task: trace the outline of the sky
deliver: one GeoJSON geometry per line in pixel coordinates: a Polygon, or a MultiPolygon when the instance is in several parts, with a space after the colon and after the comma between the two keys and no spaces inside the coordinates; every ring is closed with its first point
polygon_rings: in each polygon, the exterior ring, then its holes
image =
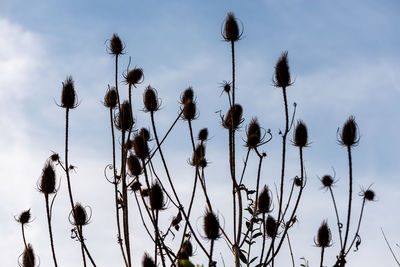
{"type": "MultiPolygon", "coordinates": [[[[242,39],[236,44],[237,100],[244,108],[244,125],[238,134],[238,140],[245,139],[245,127],[255,115],[262,126],[273,134],[273,140],[261,148],[268,154],[261,173],[262,184],[279,185],[281,140],[277,132],[285,126],[281,91],[272,84],[275,63],[283,51],[288,51],[290,68],[294,83],[288,90],[288,101],[293,112],[292,102],[297,102],[296,119],[302,119],[308,127],[310,143],[304,154],[308,182],[298,215],[299,222],[293,228],[290,235],[297,267],[305,257],[313,267],[319,264],[319,251],[313,240],[322,221],[327,219],[333,233],[333,246],[327,250],[326,263],[333,265],[339,244],[333,208],[328,193],[321,189],[319,178],[326,174],[336,175],[335,191],[341,218],[345,219],[348,174],[346,149],[337,144],[337,131],[350,115],[355,116],[360,132],[360,144],[353,150],[354,189],[354,208],[352,228],[354,233],[362,199],[356,194],[370,186],[376,193],[378,201],[367,203],[360,234],[363,241],[358,251],[348,255],[349,266],[396,266],[380,231],[383,227],[395,252],[400,257],[400,249],[395,245],[400,239],[398,204],[400,200],[399,162],[400,128],[398,122],[400,91],[398,80],[400,69],[400,29],[400,4],[397,0],[311,1],[296,0],[234,1],[44,1],[2,0],[0,14],[0,181],[0,206],[2,266],[18,266],[17,260],[23,249],[20,227],[13,217],[30,208],[34,219],[26,228],[27,240],[32,243],[42,266],[52,266],[43,197],[35,187],[46,159],[55,151],[64,156],[64,110],[59,107],[62,83],[69,74],[73,76],[80,104],[71,114],[70,129],[70,162],[77,167],[71,178],[75,198],[93,210],[92,222],[85,229],[88,246],[99,266],[123,266],[116,240],[112,186],[104,179],[104,169],[111,161],[111,141],[107,109],[101,104],[108,85],[114,83],[114,59],[107,52],[107,41],[117,32],[126,46],[126,54],[120,60],[120,73],[125,70],[131,56],[131,66],[144,68],[145,81],[135,89],[133,102],[137,128],[150,126],[149,115],[143,112],[142,94],[147,84],[156,88],[162,101],[162,109],[156,113],[157,127],[164,134],[179,112],[179,96],[185,88],[192,85],[196,94],[199,118],[193,123],[195,131],[208,126],[210,137],[206,147],[209,165],[206,169],[207,185],[210,196],[227,231],[232,228],[231,199],[223,196],[226,191],[230,197],[231,184],[228,172],[227,133],[221,126],[219,113],[225,114],[229,103],[220,86],[222,81],[231,79],[231,49],[221,36],[221,28],[227,12],[233,12],[243,26],[242,39]]],[[[78,243],[70,238],[69,209],[65,176],[58,168],[57,176],[61,182],[60,191],[55,201],[53,218],[56,252],[61,266],[76,266],[81,264],[78,243]]],[[[193,168],[187,163],[192,151],[186,122],[180,121],[165,144],[166,158],[183,199],[187,201],[193,177],[193,168]]],[[[134,264],[139,266],[144,252],[153,250],[137,216],[131,217],[134,264]]],[[[298,151],[289,145],[287,163],[287,181],[299,174],[298,151]]],[[[216,243],[218,265],[234,266],[231,255],[222,239],[216,243]]],[[[192,221],[201,234],[201,216],[205,209],[204,197],[198,192],[192,221]]],[[[257,158],[252,154],[245,182],[255,184],[257,158]]],[[[277,260],[277,266],[291,264],[286,247],[277,260]]],[[[236,153],[240,167],[246,149],[240,144],[236,153]]],[[[207,264],[198,247],[193,262],[207,264]]],[[[173,216],[166,211],[163,220],[167,224],[173,216]]]]}

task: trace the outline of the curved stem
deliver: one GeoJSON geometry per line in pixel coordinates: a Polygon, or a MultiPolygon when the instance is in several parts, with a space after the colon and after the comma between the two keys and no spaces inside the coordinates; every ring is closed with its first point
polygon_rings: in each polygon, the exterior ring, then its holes
{"type": "Polygon", "coordinates": [[[342,225],[339,218],[336,202],[334,196],[333,191],[331,187],[329,187],[329,189],[333,203],[335,211],[337,223],[339,235],[340,241],[341,249],[343,249],[342,230],[342,225]]]}
{"type": "Polygon", "coordinates": [[[349,247],[344,256],[346,256],[349,252],[358,236],[359,236],[359,232],[362,219],[365,205],[365,201],[366,201],[364,197],[362,205],[359,219],[357,229],[353,239],[349,247]]]}
{"type": "Polygon", "coordinates": [[[53,257],[54,265],[56,267],[58,266],[55,254],[54,244],[52,230],[51,223],[51,219],[49,203],[48,194],[45,194],[46,209],[47,217],[48,226],[51,248],[53,257]]]}

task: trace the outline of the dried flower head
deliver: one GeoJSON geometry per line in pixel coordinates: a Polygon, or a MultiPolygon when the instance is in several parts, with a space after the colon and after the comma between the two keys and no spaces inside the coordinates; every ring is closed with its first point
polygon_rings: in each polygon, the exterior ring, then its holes
{"type": "Polygon", "coordinates": [[[376,195],[374,191],[368,188],[369,189],[363,190],[360,192],[360,196],[361,196],[365,199],[363,200],[370,201],[375,201],[376,199],[376,195]]]}
{"type": "Polygon", "coordinates": [[[107,90],[107,91],[104,98],[104,106],[112,109],[116,107],[118,101],[118,97],[117,92],[115,88],[116,87],[112,87],[107,90]]]}
{"type": "Polygon", "coordinates": [[[142,267],[157,267],[157,266],[149,254],[145,253],[142,261],[142,267]]]}
{"type": "Polygon", "coordinates": [[[194,94],[193,89],[192,87],[188,87],[181,95],[181,99],[180,100],[181,104],[183,104],[183,105],[187,102],[189,102],[187,101],[193,102],[194,98],[194,94]]]}
{"type": "Polygon", "coordinates": [[[153,112],[157,111],[160,107],[160,105],[157,92],[156,91],[156,90],[149,85],[150,86],[147,86],[143,95],[143,100],[145,108],[144,110],[147,112],[153,112]]]}
{"type": "Polygon", "coordinates": [[[196,107],[196,103],[192,101],[189,100],[185,102],[182,113],[182,117],[184,120],[191,121],[195,119],[196,119],[196,111],[197,113],[196,107]]]}
{"type": "Polygon", "coordinates": [[[124,54],[124,46],[119,36],[115,33],[114,33],[110,41],[109,46],[110,53],[116,56],[118,56],[122,54],[124,54]]]}
{"type": "Polygon", "coordinates": [[[296,176],[294,179],[294,184],[299,187],[301,187],[303,185],[302,180],[301,178],[296,176]]]}
{"type": "Polygon", "coordinates": [[[205,234],[207,239],[211,240],[215,240],[219,238],[220,237],[219,226],[219,221],[217,217],[212,211],[208,210],[206,210],[204,217],[204,224],[203,226],[205,234]]]}
{"type": "Polygon", "coordinates": [[[249,148],[256,148],[261,142],[262,137],[261,136],[261,129],[258,123],[257,118],[253,118],[249,124],[247,130],[247,134],[246,132],[247,137],[246,146],[249,148]]]}
{"type": "Polygon", "coordinates": [[[74,86],[74,82],[71,76],[68,76],[64,82],[61,84],[63,85],[62,90],[61,103],[61,107],[68,109],[72,109],[76,107],[77,107],[77,99],[75,90],[74,86]]]}
{"type": "Polygon", "coordinates": [[[134,125],[134,121],[132,116],[131,107],[128,101],[126,99],[121,105],[121,107],[117,116],[116,126],[117,128],[118,129],[122,131],[127,131],[134,125]]]}
{"type": "Polygon", "coordinates": [[[163,210],[165,206],[165,202],[164,195],[163,191],[159,183],[157,183],[157,182],[153,184],[150,189],[150,206],[152,210],[158,210],[156,211],[163,210]]]}
{"type": "Polygon", "coordinates": [[[306,147],[308,144],[308,135],[307,128],[304,122],[300,120],[297,121],[296,127],[294,132],[293,145],[298,147],[301,148],[306,147]]]}
{"type": "Polygon", "coordinates": [[[51,161],[56,162],[58,162],[60,158],[58,153],[53,153],[50,157],[51,161]]]}
{"type": "Polygon", "coordinates": [[[130,189],[134,192],[135,192],[139,190],[140,190],[141,186],[141,183],[138,181],[136,181],[131,184],[130,189]]]}
{"type": "Polygon", "coordinates": [[[205,148],[203,144],[198,144],[196,147],[194,152],[193,153],[192,158],[190,164],[197,167],[202,168],[206,167],[207,163],[206,159],[205,158],[205,148]]]}
{"type": "Polygon", "coordinates": [[[71,224],[77,226],[82,226],[87,225],[90,221],[91,217],[91,213],[89,216],[87,213],[86,208],[82,206],[78,201],[75,205],[73,210],[71,210],[70,217],[69,219],[71,224]],[[73,221],[72,219],[73,217],[73,221]]]}
{"type": "Polygon", "coordinates": [[[133,141],[133,146],[135,153],[138,158],[142,160],[146,159],[149,155],[149,150],[147,141],[145,139],[142,135],[138,134],[136,134],[133,141]]]}
{"type": "Polygon", "coordinates": [[[177,255],[179,259],[189,259],[193,254],[193,248],[191,243],[187,238],[183,243],[181,248],[177,255]]]}
{"type": "Polygon", "coordinates": [[[288,62],[288,53],[289,52],[285,51],[278,60],[275,67],[275,76],[273,82],[276,87],[286,88],[292,84],[288,62]]]}
{"type": "Polygon", "coordinates": [[[131,175],[135,176],[139,176],[142,172],[142,167],[140,162],[137,156],[130,154],[127,160],[127,162],[128,168],[131,174],[131,175]]]}
{"type": "Polygon", "coordinates": [[[259,195],[257,204],[258,212],[261,213],[267,213],[271,211],[272,197],[271,199],[270,191],[266,185],[265,185],[261,191],[259,195]]]}
{"type": "Polygon", "coordinates": [[[239,29],[239,24],[238,26],[237,20],[232,12],[229,12],[224,22],[224,30],[222,34],[223,37],[225,41],[230,42],[235,42],[239,40],[242,34],[239,29]]]}
{"type": "Polygon", "coordinates": [[[207,140],[208,136],[208,129],[206,128],[204,128],[200,130],[198,134],[198,139],[199,141],[203,141],[203,142],[207,140]]]}
{"type": "Polygon", "coordinates": [[[144,79],[143,70],[142,68],[135,68],[131,70],[126,74],[124,74],[124,76],[126,84],[128,84],[134,86],[142,83],[144,79]]]}
{"type": "Polygon", "coordinates": [[[316,242],[314,239],[316,246],[323,248],[330,247],[332,244],[332,237],[331,232],[326,220],[324,220],[318,230],[317,238],[316,242]]]}
{"type": "Polygon", "coordinates": [[[242,115],[243,111],[242,107],[238,104],[234,104],[229,110],[225,117],[224,116],[223,125],[226,129],[234,130],[238,129],[238,128],[243,121],[242,115]]]}
{"type": "Polygon", "coordinates": [[[343,126],[341,133],[340,131],[339,140],[339,144],[348,147],[356,146],[358,144],[359,140],[358,126],[355,120],[354,116],[350,116],[343,126]]]}
{"type": "Polygon", "coordinates": [[[43,169],[42,168],[42,173],[41,177],[40,182],[38,185],[38,190],[46,195],[51,194],[56,192],[56,186],[55,188],[56,182],[56,176],[55,172],[54,167],[50,161],[47,161],[43,169]]]}
{"type": "Polygon", "coordinates": [[[222,89],[223,87],[223,92],[227,93],[228,94],[230,93],[231,89],[231,83],[227,81],[223,81],[221,84],[222,89]]]}
{"type": "Polygon", "coordinates": [[[265,228],[266,226],[266,232],[268,237],[272,238],[277,234],[277,230],[278,224],[274,217],[270,215],[268,215],[266,219],[266,223],[265,228]]]}
{"type": "Polygon", "coordinates": [[[141,128],[139,134],[140,135],[144,138],[145,141],[149,141],[150,139],[150,133],[148,129],[146,128],[141,128]]]}
{"type": "Polygon", "coordinates": [[[24,251],[22,257],[22,267],[35,267],[36,265],[36,261],[34,251],[32,246],[29,242],[27,245],[27,246],[24,251]]]}
{"type": "Polygon", "coordinates": [[[335,182],[334,178],[330,175],[324,175],[320,180],[323,186],[323,188],[329,189],[328,188],[332,187],[335,182]]]}
{"type": "Polygon", "coordinates": [[[16,220],[21,224],[24,225],[30,222],[31,217],[30,210],[29,208],[28,210],[24,211],[20,214],[16,220]]]}

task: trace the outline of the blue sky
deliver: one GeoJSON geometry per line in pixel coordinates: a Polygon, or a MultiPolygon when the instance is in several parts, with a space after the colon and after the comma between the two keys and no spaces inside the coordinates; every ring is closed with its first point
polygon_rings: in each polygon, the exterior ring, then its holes
{"type": "MultiPolygon", "coordinates": [[[[36,219],[29,225],[27,236],[37,250],[42,266],[51,266],[42,195],[34,189],[44,162],[52,151],[63,152],[63,111],[56,106],[61,92],[61,83],[68,74],[74,77],[81,104],[71,115],[71,160],[78,168],[73,181],[78,199],[94,208],[93,222],[88,228],[88,241],[98,262],[112,267],[121,260],[115,240],[112,199],[112,189],[103,177],[103,170],[110,160],[110,137],[107,113],[101,103],[107,85],[113,83],[113,58],[106,53],[106,41],[116,31],[125,43],[127,55],[121,59],[121,70],[125,69],[130,55],[133,65],[144,68],[145,82],[136,90],[134,103],[138,127],[149,125],[148,116],[142,112],[142,91],[149,84],[158,89],[163,105],[157,119],[161,131],[165,131],[177,113],[179,94],[190,85],[196,90],[200,116],[194,128],[209,127],[212,138],[207,149],[211,163],[208,169],[210,194],[228,228],[231,214],[225,214],[225,205],[231,205],[220,197],[220,192],[230,186],[227,176],[226,133],[220,126],[218,111],[226,112],[227,102],[218,83],[230,79],[230,51],[220,34],[222,22],[228,12],[232,10],[244,25],[243,39],[237,44],[237,99],[244,107],[245,123],[257,115],[263,128],[270,128],[275,138],[263,148],[268,154],[263,171],[264,184],[278,183],[280,164],[280,139],[277,133],[283,126],[283,110],[280,90],[272,86],[274,65],[283,50],[289,50],[289,61],[295,84],[288,89],[289,102],[298,103],[296,117],[305,121],[309,129],[311,145],[304,153],[309,181],[304,197],[304,206],[299,212],[299,224],[291,231],[298,265],[300,256],[309,259],[312,266],[318,264],[319,249],[313,247],[313,238],[321,221],[326,218],[334,226],[333,210],[327,194],[321,191],[317,176],[332,172],[333,167],[339,180],[336,189],[344,211],[345,206],[347,173],[345,149],[337,145],[336,131],[350,115],[355,115],[361,132],[361,140],[354,152],[355,189],[372,184],[380,201],[368,204],[361,232],[363,239],[360,251],[350,256],[350,266],[395,266],[380,232],[382,226],[393,243],[400,240],[398,205],[400,200],[398,172],[399,128],[398,122],[400,91],[398,83],[400,55],[398,48],[400,44],[400,5],[398,1],[252,1],[246,4],[242,1],[150,1],[144,2],[134,1],[13,1],[3,0],[0,12],[0,100],[1,189],[0,218],[2,223],[0,249],[6,256],[4,266],[16,266],[16,259],[23,248],[18,226],[12,217],[30,206],[36,219]]],[[[59,226],[54,240],[64,267],[80,264],[79,253],[69,254],[71,247],[79,249],[69,237],[68,212],[64,176],[58,173],[62,180],[61,191],[55,205],[55,223],[59,226]]],[[[174,171],[184,196],[191,169],[186,163],[190,150],[187,127],[181,121],[166,145],[170,166],[179,166],[174,171]]],[[[296,149],[289,148],[288,179],[298,171],[296,149]]],[[[139,263],[147,241],[134,226],[138,239],[135,263],[139,263]]],[[[335,243],[328,257],[333,261],[338,243],[337,234],[333,229],[335,243]]],[[[204,199],[198,197],[198,217],[203,213],[204,199]]],[[[221,240],[218,248],[224,253],[229,253],[221,240]]],[[[244,157],[244,150],[239,150],[238,158],[244,157]]],[[[249,184],[255,179],[249,171],[249,184]]],[[[284,265],[287,259],[282,256],[279,260],[284,265]]],[[[203,260],[198,249],[197,261],[203,260]]],[[[244,137],[244,129],[238,134],[244,137]]]]}

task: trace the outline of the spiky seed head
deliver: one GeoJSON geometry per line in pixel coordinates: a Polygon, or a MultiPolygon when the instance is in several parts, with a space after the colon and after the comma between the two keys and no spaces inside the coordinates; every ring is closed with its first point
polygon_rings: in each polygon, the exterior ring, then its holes
{"type": "Polygon", "coordinates": [[[140,132],[139,133],[144,139],[145,141],[149,141],[150,139],[150,133],[148,129],[146,128],[141,128],[140,132]]]}
{"type": "Polygon", "coordinates": [[[18,217],[17,222],[18,222],[23,225],[29,223],[29,222],[31,218],[30,209],[27,210],[22,212],[18,217]]]}
{"type": "Polygon", "coordinates": [[[22,257],[22,267],[35,267],[36,265],[36,261],[33,248],[31,244],[29,243],[28,242],[27,246],[24,251],[22,257]]]}
{"type": "Polygon", "coordinates": [[[138,157],[132,154],[131,153],[127,160],[127,162],[128,168],[131,174],[131,175],[135,176],[139,176],[142,172],[142,167],[138,158],[138,157]]]}
{"type": "Polygon", "coordinates": [[[132,115],[131,108],[131,107],[128,101],[126,99],[121,105],[121,107],[119,111],[118,118],[116,125],[117,128],[122,131],[126,131],[130,129],[133,126],[134,122],[132,115]]]}
{"type": "Polygon", "coordinates": [[[303,185],[302,180],[302,179],[296,176],[294,179],[294,184],[299,187],[301,187],[303,185]]]}
{"type": "Polygon", "coordinates": [[[112,108],[112,109],[116,107],[118,99],[117,91],[116,91],[115,87],[113,87],[108,90],[107,91],[104,98],[104,106],[108,108],[112,108]]]}
{"type": "Polygon", "coordinates": [[[268,215],[266,219],[266,232],[268,237],[273,238],[277,233],[277,229],[278,225],[274,217],[270,215],[268,215]]]}
{"type": "Polygon", "coordinates": [[[318,232],[316,244],[319,247],[323,248],[330,247],[331,245],[332,237],[331,232],[326,220],[324,220],[318,230],[318,232]]]}
{"type": "Polygon", "coordinates": [[[60,158],[58,154],[59,153],[53,153],[50,157],[51,161],[55,162],[59,162],[58,161],[60,158]]]}
{"type": "Polygon", "coordinates": [[[130,85],[134,86],[143,82],[143,69],[141,68],[135,68],[131,70],[123,77],[125,78],[125,82],[130,85]]]}
{"type": "Polygon", "coordinates": [[[55,189],[56,181],[56,176],[55,172],[54,167],[51,162],[48,161],[42,170],[42,174],[39,186],[38,186],[39,191],[45,194],[51,194],[56,192],[56,187],[55,189]]]}
{"type": "Polygon", "coordinates": [[[374,201],[375,199],[375,192],[373,191],[374,190],[368,189],[364,191],[363,194],[363,198],[368,201],[374,201]]]}
{"type": "Polygon", "coordinates": [[[242,117],[243,110],[240,104],[234,104],[229,110],[224,119],[223,124],[223,125],[226,129],[235,130],[239,127],[243,120],[242,117]]]}
{"type": "Polygon", "coordinates": [[[211,240],[215,240],[219,238],[220,234],[219,229],[219,221],[217,217],[212,211],[208,210],[207,210],[204,216],[204,226],[203,224],[205,234],[207,239],[211,240]]]}
{"type": "Polygon", "coordinates": [[[272,201],[268,187],[265,185],[259,195],[257,204],[258,206],[258,212],[263,213],[267,213],[271,211],[271,207],[272,201]]]}
{"type": "Polygon", "coordinates": [[[332,176],[328,175],[324,175],[321,180],[322,183],[324,188],[328,188],[332,186],[334,183],[334,178],[333,180],[332,176]]]}
{"type": "Polygon", "coordinates": [[[300,148],[302,148],[308,145],[308,135],[307,128],[304,122],[300,120],[297,121],[299,122],[297,122],[294,134],[293,143],[296,146],[300,148]]]}
{"type": "Polygon", "coordinates": [[[110,53],[116,56],[123,54],[124,54],[124,47],[122,42],[119,36],[115,33],[114,33],[110,41],[109,47],[110,51],[110,53]]]}
{"type": "Polygon", "coordinates": [[[139,159],[143,160],[147,158],[149,154],[149,150],[147,142],[140,134],[136,134],[133,141],[133,147],[136,155],[139,159]]]}
{"type": "Polygon", "coordinates": [[[222,84],[223,91],[228,94],[230,93],[231,89],[231,84],[229,82],[225,81],[223,81],[222,84]]]}
{"type": "Polygon", "coordinates": [[[152,210],[159,210],[157,211],[164,209],[165,204],[164,195],[163,191],[159,183],[155,183],[151,186],[150,191],[150,206],[152,210]]]}
{"type": "Polygon", "coordinates": [[[247,133],[247,137],[246,146],[250,148],[255,148],[260,144],[261,140],[261,129],[256,118],[253,118],[248,126],[247,133]]]}
{"type": "Polygon", "coordinates": [[[193,248],[191,243],[187,238],[183,243],[181,248],[178,254],[178,258],[180,259],[184,259],[188,260],[193,254],[193,248]]]}
{"type": "Polygon", "coordinates": [[[188,88],[184,90],[185,91],[181,94],[181,98],[180,101],[182,105],[183,103],[183,105],[187,102],[189,102],[187,101],[193,102],[194,98],[194,92],[192,87],[188,87],[188,88]]]}
{"type": "Polygon", "coordinates": [[[198,134],[198,139],[199,141],[203,141],[203,142],[207,140],[208,136],[208,129],[206,128],[204,128],[200,130],[198,134]]]}
{"type": "Polygon", "coordinates": [[[160,105],[157,93],[155,89],[150,86],[147,86],[143,95],[143,100],[146,113],[147,112],[154,112],[158,110],[160,106],[160,105]]]}
{"type": "Polygon", "coordinates": [[[184,120],[191,121],[195,119],[196,117],[196,103],[191,101],[186,101],[183,108],[183,111],[182,115],[184,120]]]}
{"type": "Polygon", "coordinates": [[[201,167],[202,160],[205,159],[205,148],[203,144],[198,144],[195,149],[192,156],[191,165],[199,167],[201,167]]]}
{"type": "Polygon", "coordinates": [[[142,261],[142,267],[157,267],[155,263],[149,254],[145,253],[142,261]]]}
{"type": "Polygon", "coordinates": [[[339,141],[340,144],[347,147],[351,147],[357,145],[359,141],[359,136],[357,122],[356,124],[354,116],[350,116],[343,126],[342,130],[340,134],[339,141]]]}
{"type": "Polygon", "coordinates": [[[146,188],[142,190],[141,191],[141,195],[144,197],[148,197],[149,195],[149,190],[150,189],[146,188]]]}
{"type": "Polygon", "coordinates": [[[292,84],[290,72],[288,62],[288,53],[289,52],[285,51],[278,60],[275,67],[275,77],[273,82],[276,87],[286,88],[292,84]]]}
{"type": "Polygon", "coordinates": [[[235,42],[239,40],[241,36],[241,35],[237,21],[237,20],[232,12],[228,12],[227,16],[224,23],[224,30],[223,34],[222,34],[225,41],[230,42],[235,42]]]}
{"type": "Polygon", "coordinates": [[[76,107],[77,105],[77,99],[75,90],[74,86],[74,82],[71,76],[68,76],[64,82],[61,84],[63,85],[62,90],[61,103],[61,107],[68,109],[72,109],[76,107]]]}
{"type": "Polygon", "coordinates": [[[90,219],[87,214],[86,209],[78,202],[77,202],[74,207],[74,211],[72,213],[72,217],[73,215],[74,219],[72,222],[73,225],[79,226],[83,226],[88,224],[90,219]]]}
{"type": "Polygon", "coordinates": [[[136,181],[131,184],[130,189],[134,192],[135,192],[139,190],[140,190],[141,186],[141,183],[138,181],[136,181]]]}

